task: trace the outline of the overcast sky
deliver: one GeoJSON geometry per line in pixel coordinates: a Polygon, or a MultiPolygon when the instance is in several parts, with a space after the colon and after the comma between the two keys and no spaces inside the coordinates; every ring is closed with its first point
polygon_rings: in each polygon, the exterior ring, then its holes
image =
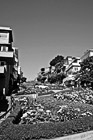
{"type": "Polygon", "coordinates": [[[9,26],[13,29],[14,41],[14,46],[19,48],[20,54],[20,64],[22,68],[24,75],[25,76],[30,80],[34,79],[37,75],[37,74],[40,70],[41,67],[45,67],[49,66],[49,62],[57,55],[61,55],[65,57],[69,55],[70,56],[79,56],[81,57],[86,50],[89,49],[93,48],[93,0],[0,0],[0,26],[9,26]]]}

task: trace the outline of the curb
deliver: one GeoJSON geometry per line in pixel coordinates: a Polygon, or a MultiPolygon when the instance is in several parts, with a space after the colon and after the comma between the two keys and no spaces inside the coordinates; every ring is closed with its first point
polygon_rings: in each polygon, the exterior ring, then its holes
{"type": "Polygon", "coordinates": [[[47,139],[50,140],[93,140],[93,131],[89,131],[81,133],[68,136],[61,137],[52,139],[47,139]]]}

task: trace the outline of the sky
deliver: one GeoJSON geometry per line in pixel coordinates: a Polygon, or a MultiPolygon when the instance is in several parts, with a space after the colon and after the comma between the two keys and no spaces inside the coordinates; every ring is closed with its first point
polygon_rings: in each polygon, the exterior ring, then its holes
{"type": "Polygon", "coordinates": [[[51,60],[58,55],[61,55],[65,57],[68,56],[77,56],[81,57],[84,53],[87,50],[93,48],[93,0],[6,0],[0,0],[0,26],[12,27],[14,39],[13,45],[14,47],[18,47],[19,51],[19,59],[21,67],[25,77],[27,77],[28,80],[32,80],[36,78],[37,74],[43,66],[44,67],[48,67],[51,60]]]}

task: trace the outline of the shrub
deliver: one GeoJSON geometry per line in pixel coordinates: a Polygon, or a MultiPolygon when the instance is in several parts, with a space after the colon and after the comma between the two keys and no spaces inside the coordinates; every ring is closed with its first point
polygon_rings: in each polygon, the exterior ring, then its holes
{"type": "MultiPolygon", "coordinates": [[[[30,124],[29,125],[25,124],[17,124],[19,121],[20,116],[22,115],[22,111],[20,107],[20,104],[17,102],[14,110],[7,119],[0,124],[0,139],[7,140],[24,140],[41,139],[39,138],[45,139],[43,138],[47,139],[52,138],[59,137],[72,134],[78,133],[90,130],[93,130],[93,116],[86,116],[82,118],[79,118],[71,120],[72,121],[59,122],[51,123],[53,122],[47,123],[30,124]],[[15,124],[13,124],[14,120],[16,120],[17,118],[17,123],[15,124]]],[[[54,106],[54,101],[53,104],[54,106]]]]}

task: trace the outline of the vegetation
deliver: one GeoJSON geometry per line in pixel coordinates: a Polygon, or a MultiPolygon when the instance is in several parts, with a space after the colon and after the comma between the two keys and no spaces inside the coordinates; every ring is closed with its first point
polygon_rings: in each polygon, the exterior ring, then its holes
{"type": "MultiPolygon", "coordinates": [[[[16,117],[19,117],[21,117],[20,106],[17,101],[17,103],[16,106],[14,110],[7,119],[0,124],[0,139],[7,140],[22,140],[43,139],[47,139],[52,138],[59,137],[72,134],[78,133],[90,130],[93,130],[93,116],[86,116],[79,118],[68,121],[62,122],[57,122],[53,123],[53,122],[48,123],[30,124],[13,124],[13,120],[15,120],[15,117],[19,122],[19,118],[16,117]]],[[[42,103],[46,109],[51,109],[53,112],[58,109],[58,106],[64,104],[68,104],[70,106],[78,107],[83,111],[87,108],[89,110],[92,112],[93,112],[93,107],[86,104],[74,103],[69,104],[69,102],[58,100],[60,101],[58,101],[52,97],[41,97],[43,98],[38,98],[38,103],[42,103]]]]}
{"type": "Polygon", "coordinates": [[[60,73],[56,74],[58,73],[54,74],[54,73],[50,75],[49,74],[48,81],[48,82],[52,84],[53,83],[57,83],[61,84],[63,80],[66,76],[64,73],[60,73]]]}
{"type": "Polygon", "coordinates": [[[47,78],[45,77],[47,76],[40,75],[37,77],[37,81],[43,83],[44,83],[47,78]]]}
{"type": "Polygon", "coordinates": [[[62,83],[63,79],[67,76],[64,74],[65,67],[63,66],[64,62],[64,57],[60,55],[58,55],[53,59],[51,60],[49,64],[50,64],[49,71],[50,72],[45,73],[45,68],[41,68],[41,73],[38,75],[37,80],[38,81],[42,83],[44,83],[46,79],[49,83],[53,84],[51,83],[62,83]],[[52,66],[56,67],[55,68],[54,72],[51,73],[52,66]]]}
{"type": "Polygon", "coordinates": [[[91,86],[93,90],[93,56],[90,57],[84,60],[81,64],[80,76],[81,86],[84,87],[84,85],[89,86],[91,86]]]}
{"type": "Polygon", "coordinates": [[[21,79],[21,83],[26,82],[27,78],[26,77],[22,77],[21,79]]]}
{"type": "MultiPolygon", "coordinates": [[[[53,65],[55,68],[54,72],[50,73],[47,73],[48,76],[40,75],[38,76],[37,80],[43,83],[44,83],[47,78],[47,81],[52,84],[53,83],[57,83],[61,84],[63,80],[66,76],[65,71],[64,61],[64,57],[60,55],[57,55],[55,58],[50,61],[50,69],[53,65]]],[[[77,72],[76,75],[78,75],[78,76],[80,83],[81,86],[83,87],[87,86],[85,87],[91,87],[93,90],[93,56],[89,57],[86,59],[81,63],[80,64],[81,68],[79,74],[77,72]]],[[[42,74],[44,74],[45,70],[46,69],[42,68],[41,69],[42,74]]]]}
{"type": "Polygon", "coordinates": [[[63,62],[64,64],[64,57],[60,55],[57,55],[54,59],[50,61],[50,66],[54,66],[58,63],[63,62]]]}
{"type": "Polygon", "coordinates": [[[41,68],[41,74],[44,74],[45,72],[45,68],[41,68]]]}

